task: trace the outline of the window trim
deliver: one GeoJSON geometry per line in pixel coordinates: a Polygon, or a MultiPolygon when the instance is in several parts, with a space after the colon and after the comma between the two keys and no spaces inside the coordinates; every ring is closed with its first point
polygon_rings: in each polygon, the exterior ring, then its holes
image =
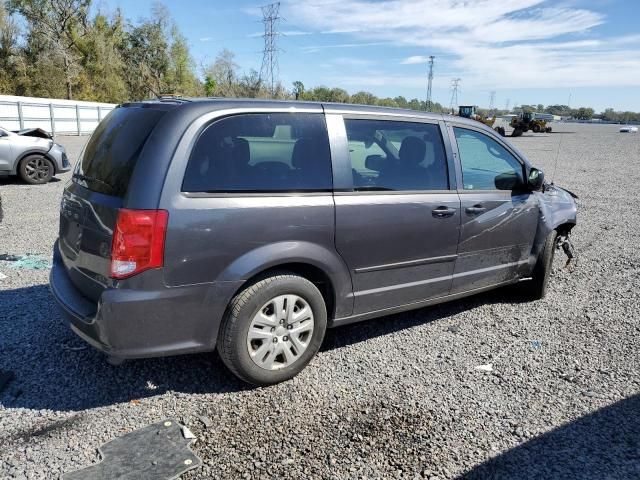
{"type": "Polygon", "coordinates": [[[342,180],[334,178],[334,194],[342,196],[355,195],[404,195],[453,193],[457,190],[457,181],[454,160],[445,123],[441,120],[430,118],[400,114],[382,114],[367,112],[359,113],[354,111],[336,113],[332,112],[326,114],[332,152],[334,160],[334,172],[339,170],[335,163],[340,162],[348,173],[342,180]],[[434,190],[384,190],[380,191],[354,190],[351,162],[346,131],[346,120],[362,120],[383,121],[399,123],[412,123],[433,125],[438,128],[444,152],[449,188],[445,190],[440,189],[434,190]],[[339,117],[340,125],[330,125],[329,117],[336,117],[337,122],[339,117]],[[332,131],[332,127],[341,127],[341,131],[332,131]],[[342,155],[334,155],[334,148],[342,153],[342,155]],[[334,138],[335,135],[343,138],[334,138]],[[345,142],[340,146],[341,140],[345,142]]]}
{"type": "Polygon", "coordinates": [[[232,113],[227,113],[213,116],[202,123],[192,137],[180,179],[179,188],[180,194],[188,198],[230,198],[284,196],[321,196],[332,194],[334,181],[331,145],[326,117],[321,110],[309,109],[288,109],[238,109],[232,113]],[[309,189],[251,190],[224,190],[196,191],[184,190],[184,184],[191,156],[199,140],[206,130],[215,124],[228,118],[244,115],[268,115],[271,114],[302,114],[307,115],[312,114],[320,116],[322,119],[327,140],[327,147],[329,155],[329,167],[331,183],[330,188],[321,189],[317,188],[309,189]]]}
{"type": "Polygon", "coordinates": [[[508,151],[522,166],[523,180],[526,182],[530,168],[529,163],[516,151],[499,137],[495,133],[493,130],[488,131],[482,128],[471,125],[447,121],[446,123],[448,132],[451,139],[451,145],[454,150],[453,154],[455,158],[457,186],[459,185],[457,191],[459,194],[484,193],[489,193],[493,194],[500,193],[506,193],[513,196],[514,190],[504,190],[494,189],[488,190],[480,189],[474,190],[464,189],[462,170],[462,161],[459,152],[458,143],[455,134],[454,128],[459,128],[465,130],[469,130],[484,135],[493,140],[508,151]]]}

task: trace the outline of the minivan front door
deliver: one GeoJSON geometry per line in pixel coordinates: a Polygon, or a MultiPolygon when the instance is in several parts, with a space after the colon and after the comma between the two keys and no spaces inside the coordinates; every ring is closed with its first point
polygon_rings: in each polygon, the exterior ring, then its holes
{"type": "Polygon", "coordinates": [[[526,272],[537,227],[539,209],[535,195],[524,189],[525,170],[522,162],[503,145],[483,132],[472,128],[453,126],[451,130],[457,146],[457,153],[461,169],[461,188],[459,188],[462,222],[459,247],[451,293],[458,293],[499,284],[513,280],[526,272]]]}
{"type": "MultiPolygon", "coordinates": [[[[449,169],[440,127],[437,122],[419,123],[415,121],[351,116],[337,122],[331,120],[328,115],[328,126],[344,125],[342,149],[349,151],[345,162],[348,166],[349,187],[335,193],[336,217],[336,248],[350,268],[354,293],[354,315],[387,309],[446,295],[450,291],[457,250],[460,220],[460,202],[457,193],[450,189],[449,169]]],[[[340,169],[335,166],[340,156],[334,155],[334,174],[340,176],[340,169]]],[[[341,144],[334,136],[331,147],[341,144]]]]}

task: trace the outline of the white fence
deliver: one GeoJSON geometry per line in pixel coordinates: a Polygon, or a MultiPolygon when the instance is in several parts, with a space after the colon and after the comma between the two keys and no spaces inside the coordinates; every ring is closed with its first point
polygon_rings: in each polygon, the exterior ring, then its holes
{"type": "Polygon", "coordinates": [[[56,99],[0,95],[0,126],[10,130],[16,130],[26,128],[40,128],[54,135],[59,134],[68,134],[79,135],[92,133],[103,117],[117,105],[113,104],[56,99]]]}

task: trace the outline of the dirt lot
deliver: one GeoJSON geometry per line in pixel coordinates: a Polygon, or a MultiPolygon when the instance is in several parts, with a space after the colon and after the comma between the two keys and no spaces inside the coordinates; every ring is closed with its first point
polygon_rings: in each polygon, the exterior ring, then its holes
{"type": "MultiPolygon", "coordinates": [[[[549,295],[543,301],[524,303],[506,289],[448,304],[331,330],[318,357],[295,380],[269,388],[251,389],[230,376],[215,354],[128,362],[120,367],[109,366],[102,355],[86,347],[63,325],[47,287],[48,270],[13,269],[9,262],[0,261],[0,338],[0,369],[13,371],[16,377],[0,395],[0,478],[52,478],[100,460],[95,448],[116,436],[171,416],[186,423],[198,437],[193,450],[204,459],[203,467],[185,474],[183,478],[368,478],[613,479],[640,478],[640,229],[637,191],[640,184],[640,135],[620,134],[617,126],[554,125],[554,133],[518,137],[512,142],[552,179],[557,148],[562,143],[555,181],[579,195],[579,224],[573,236],[579,260],[573,271],[563,268],[564,258],[558,255],[549,295]],[[475,366],[492,363],[493,373],[477,371],[475,366]],[[198,417],[206,416],[213,423],[207,428],[198,417]]],[[[55,182],[35,187],[0,178],[5,220],[0,224],[0,254],[36,253],[49,257],[56,233],[60,194],[71,174],[64,174],[55,182]]],[[[84,139],[61,138],[74,159],[84,139]]]]}

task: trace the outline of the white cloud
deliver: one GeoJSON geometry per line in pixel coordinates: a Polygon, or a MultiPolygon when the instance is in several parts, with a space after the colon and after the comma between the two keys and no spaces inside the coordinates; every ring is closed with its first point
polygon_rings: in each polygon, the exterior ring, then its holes
{"type": "Polygon", "coordinates": [[[429,58],[426,56],[421,55],[417,55],[415,56],[411,56],[404,59],[399,63],[403,64],[408,65],[418,64],[422,64],[428,62],[429,58]]]}
{"type": "MultiPolygon", "coordinates": [[[[593,30],[606,21],[602,14],[565,2],[561,4],[538,0],[380,0],[307,0],[285,6],[287,20],[310,30],[324,32],[344,32],[360,42],[356,43],[307,47],[306,52],[316,52],[325,48],[345,48],[349,46],[373,46],[380,43],[435,54],[437,63],[444,64],[443,56],[447,56],[447,67],[463,79],[463,86],[471,88],[503,88],[617,86],[640,84],[640,50],[636,46],[640,41],[639,35],[597,39],[593,30]]],[[[423,64],[428,60],[427,55],[411,55],[399,62],[405,65],[423,64]]],[[[394,81],[394,76],[379,80],[375,78],[361,79],[360,83],[394,81]]],[[[405,83],[415,83],[410,77],[405,83]]]]}
{"type": "Polygon", "coordinates": [[[309,31],[295,30],[286,30],[281,32],[283,35],[288,36],[297,36],[310,35],[314,33],[309,31]]]}

